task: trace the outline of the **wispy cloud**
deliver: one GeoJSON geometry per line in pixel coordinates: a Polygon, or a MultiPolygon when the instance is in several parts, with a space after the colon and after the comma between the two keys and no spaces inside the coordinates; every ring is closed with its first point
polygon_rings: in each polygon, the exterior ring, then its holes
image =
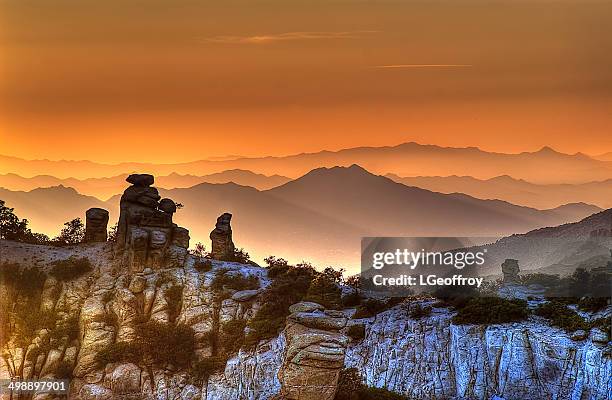
{"type": "Polygon", "coordinates": [[[217,36],[203,39],[207,42],[243,44],[263,44],[275,42],[286,41],[311,40],[336,39],[354,39],[362,37],[369,34],[375,33],[378,31],[354,31],[332,32],[308,31],[302,32],[289,32],[273,34],[246,36],[217,36]]]}
{"type": "Polygon", "coordinates": [[[386,69],[394,69],[415,68],[458,68],[471,67],[474,65],[468,64],[391,64],[389,65],[381,65],[373,66],[373,68],[386,69]]]}

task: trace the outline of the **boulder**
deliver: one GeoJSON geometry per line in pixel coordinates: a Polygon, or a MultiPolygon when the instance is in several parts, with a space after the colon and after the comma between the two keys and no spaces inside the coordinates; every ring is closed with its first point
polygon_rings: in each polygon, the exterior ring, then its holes
{"type": "Polygon", "coordinates": [[[519,267],[518,260],[514,259],[507,259],[501,264],[503,276],[503,283],[506,284],[519,283],[519,273],[520,269],[519,267]]]}
{"type": "Polygon", "coordinates": [[[323,311],[324,307],[318,303],[310,302],[304,301],[306,302],[301,302],[294,304],[289,307],[289,312],[291,313],[304,312],[323,311]]]}
{"type": "Polygon", "coordinates": [[[247,290],[239,291],[233,294],[231,298],[233,300],[237,302],[242,302],[249,301],[260,293],[260,290],[255,289],[253,290],[247,290]]]}
{"type": "Polygon", "coordinates": [[[136,186],[149,186],[153,185],[154,181],[154,176],[149,174],[130,174],[126,179],[126,181],[136,186]]]}
{"type": "Polygon", "coordinates": [[[159,209],[164,212],[172,214],[176,212],[177,208],[176,204],[173,200],[166,198],[165,198],[160,201],[159,205],[159,209]]]}

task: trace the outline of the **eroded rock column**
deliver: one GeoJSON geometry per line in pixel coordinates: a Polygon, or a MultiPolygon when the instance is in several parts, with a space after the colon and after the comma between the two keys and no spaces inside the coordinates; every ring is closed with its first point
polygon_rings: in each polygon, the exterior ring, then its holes
{"type": "Polygon", "coordinates": [[[232,231],[230,223],[232,216],[230,213],[225,213],[218,217],[214,230],[210,234],[210,238],[212,242],[211,258],[218,260],[228,260],[233,257],[235,248],[232,238],[232,231]]]}
{"type": "Polygon", "coordinates": [[[84,241],[87,242],[107,242],[107,228],[109,220],[109,213],[107,210],[100,208],[91,208],[86,211],[86,227],[84,241]]]}
{"type": "Polygon", "coordinates": [[[333,400],[337,390],[339,375],[344,365],[345,352],[350,339],[339,331],[347,325],[347,319],[340,311],[324,310],[322,306],[316,303],[302,302],[289,307],[291,313],[287,320],[285,334],[287,345],[283,366],[279,372],[279,379],[282,386],[280,395],[283,400],[333,400]]]}

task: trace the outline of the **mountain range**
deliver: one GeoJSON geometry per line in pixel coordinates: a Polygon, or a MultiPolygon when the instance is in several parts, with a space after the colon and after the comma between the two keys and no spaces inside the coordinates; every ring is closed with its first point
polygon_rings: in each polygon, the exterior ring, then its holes
{"type": "Polygon", "coordinates": [[[72,161],[28,160],[7,156],[0,156],[0,173],[16,173],[28,177],[50,173],[59,178],[75,177],[79,179],[114,176],[134,171],[147,171],[156,175],[185,174],[205,175],[233,169],[241,169],[267,175],[281,174],[293,178],[306,174],[310,170],[320,167],[349,166],[356,163],[376,174],[392,173],[401,176],[436,176],[469,175],[479,179],[488,179],[501,175],[506,175],[540,184],[581,183],[610,179],[612,175],[612,161],[602,161],[581,153],[565,154],[546,147],[538,151],[513,154],[488,152],[475,147],[456,148],[420,144],[411,142],[394,146],[378,147],[360,147],[334,151],[326,151],[274,157],[259,157],[213,160],[209,159],[175,164],[157,164],[135,163],[106,164],[89,161],[72,161]]]}
{"type": "Polygon", "coordinates": [[[425,177],[400,177],[394,174],[386,174],[387,177],[397,182],[410,186],[414,186],[442,193],[462,193],[484,199],[498,199],[507,201],[512,203],[541,209],[552,208],[568,203],[583,202],[596,205],[603,208],[612,208],[612,179],[601,181],[578,184],[535,184],[505,175],[483,180],[469,176],[425,177]]]}
{"type": "MultiPolygon", "coordinates": [[[[309,260],[321,265],[347,266],[355,273],[359,260],[360,237],[365,236],[502,236],[529,231],[533,229],[576,221],[602,210],[597,207],[580,203],[544,210],[514,205],[500,200],[483,200],[461,194],[443,194],[401,184],[385,177],[372,174],[359,166],[318,168],[297,179],[268,190],[261,190],[232,183],[220,184],[202,183],[188,188],[160,189],[160,194],[185,205],[174,217],[178,224],[189,227],[193,243],[200,241],[206,243],[217,216],[226,211],[233,213],[232,225],[236,244],[251,252],[257,261],[271,254],[297,261],[309,260]]],[[[111,212],[111,226],[118,216],[119,196],[114,196],[105,202],[91,196],[82,195],[73,189],[60,186],[33,190],[28,192],[0,189],[0,197],[23,218],[28,218],[34,231],[56,234],[64,221],[83,216],[88,207],[103,207],[111,212]]]]}

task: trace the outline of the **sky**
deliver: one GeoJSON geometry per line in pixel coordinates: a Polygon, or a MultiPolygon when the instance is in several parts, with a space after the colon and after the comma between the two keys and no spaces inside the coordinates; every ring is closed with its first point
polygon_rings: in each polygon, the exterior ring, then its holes
{"type": "Polygon", "coordinates": [[[448,146],[477,146],[489,151],[514,152],[534,150],[547,145],[567,153],[599,154],[612,151],[612,28],[612,1],[578,0],[494,0],[364,1],[330,0],[235,1],[149,0],[65,1],[4,0],[0,2],[0,153],[26,158],[83,159],[106,162],[134,161],[177,162],[226,155],[279,155],[367,145],[390,145],[410,141],[448,146]]]}

